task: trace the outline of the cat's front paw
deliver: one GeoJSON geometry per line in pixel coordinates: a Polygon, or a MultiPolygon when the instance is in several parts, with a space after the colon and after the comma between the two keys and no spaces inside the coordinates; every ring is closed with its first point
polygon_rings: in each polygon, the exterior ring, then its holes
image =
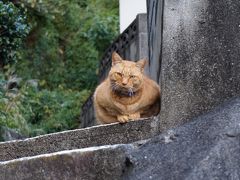
{"type": "Polygon", "coordinates": [[[140,117],[140,113],[133,113],[135,114],[130,114],[129,117],[129,119],[134,120],[141,118],[140,117]]]}
{"type": "Polygon", "coordinates": [[[125,123],[130,121],[128,120],[130,120],[128,115],[119,115],[118,114],[117,119],[120,123],[125,123]]]}

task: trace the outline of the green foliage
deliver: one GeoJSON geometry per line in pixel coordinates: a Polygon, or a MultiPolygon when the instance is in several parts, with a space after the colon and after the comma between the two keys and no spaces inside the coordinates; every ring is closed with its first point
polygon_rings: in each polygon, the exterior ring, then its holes
{"type": "Polygon", "coordinates": [[[7,88],[7,81],[4,80],[3,74],[0,74],[0,80],[1,78],[0,87],[0,127],[4,126],[9,127],[15,129],[19,129],[22,133],[26,134],[28,132],[28,128],[27,123],[24,118],[22,112],[21,114],[20,105],[21,94],[17,93],[17,94],[13,91],[15,90],[8,91],[7,88]]]}
{"type": "Polygon", "coordinates": [[[42,87],[52,89],[56,88],[60,85],[65,88],[69,88],[77,90],[88,89],[93,89],[97,82],[97,69],[99,60],[105,50],[117,35],[118,33],[118,0],[111,1],[105,0],[87,0],[79,2],[78,0],[61,0],[57,1],[53,0],[38,1],[32,0],[22,0],[22,5],[28,10],[30,24],[33,28],[28,37],[27,46],[28,48],[22,52],[22,61],[17,64],[17,71],[20,76],[26,79],[30,78],[40,79],[42,87]]]}
{"type": "Polygon", "coordinates": [[[35,135],[56,132],[69,129],[74,129],[79,127],[79,120],[81,109],[79,109],[89,95],[89,91],[85,90],[78,92],[80,91],[65,90],[59,89],[54,91],[44,90],[37,92],[33,89],[28,87],[24,87],[21,91],[23,95],[22,104],[22,111],[26,120],[30,126],[31,131],[30,136],[35,135]]]}
{"type": "Polygon", "coordinates": [[[17,58],[16,57],[17,51],[16,51],[20,46],[21,45],[23,40],[27,35],[29,32],[29,28],[26,23],[26,16],[17,8],[11,3],[4,3],[0,0],[0,60],[1,66],[6,65],[6,64],[15,62],[17,58]]]}
{"type": "Polygon", "coordinates": [[[4,84],[2,80],[0,91],[0,126],[6,126],[10,128],[15,129],[26,136],[33,136],[60,131],[68,129],[73,129],[78,127],[79,125],[80,107],[89,95],[89,91],[85,90],[81,91],[82,92],[77,91],[58,89],[54,91],[45,90],[39,91],[27,83],[24,83],[20,90],[6,90],[6,81],[4,84]]]}
{"type": "Polygon", "coordinates": [[[0,2],[0,60],[4,60],[5,69],[4,73],[0,71],[0,127],[5,126],[15,130],[26,136],[33,136],[65,130],[79,127],[79,119],[82,105],[96,85],[98,68],[99,61],[105,50],[118,34],[118,0],[43,0],[19,0],[15,6],[11,3],[4,3],[0,2]],[[7,86],[8,80],[13,75],[22,78],[22,83],[16,88],[10,88],[7,86]],[[27,82],[34,79],[39,83],[37,87],[32,86],[27,82]],[[25,37],[24,48],[19,48],[22,42],[25,37]],[[26,19],[23,12],[26,12],[28,27],[25,23],[26,19]],[[31,29],[28,35],[29,25],[31,29]]]}
{"type": "Polygon", "coordinates": [[[98,43],[94,43],[94,47],[100,52],[104,52],[109,45],[109,44],[116,35],[117,29],[115,28],[119,26],[113,25],[115,26],[109,26],[109,24],[116,24],[114,23],[118,22],[118,17],[114,16],[103,19],[102,19],[99,17],[92,18],[95,23],[89,28],[87,36],[88,39],[93,42],[97,42],[98,43]]]}

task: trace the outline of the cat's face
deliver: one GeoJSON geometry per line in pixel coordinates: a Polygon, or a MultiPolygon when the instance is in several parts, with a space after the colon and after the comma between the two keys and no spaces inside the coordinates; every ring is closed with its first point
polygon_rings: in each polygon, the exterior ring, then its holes
{"type": "Polygon", "coordinates": [[[109,77],[111,82],[111,87],[114,91],[118,91],[126,93],[130,96],[139,89],[141,88],[143,80],[143,73],[146,60],[141,60],[137,62],[126,61],[121,58],[118,54],[114,52],[112,56],[112,67],[109,73],[109,77]]]}

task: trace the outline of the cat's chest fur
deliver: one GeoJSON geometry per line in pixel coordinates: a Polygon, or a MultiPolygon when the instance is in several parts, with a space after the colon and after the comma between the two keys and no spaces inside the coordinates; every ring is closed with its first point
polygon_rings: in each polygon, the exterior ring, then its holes
{"type": "MultiPolygon", "coordinates": [[[[102,94],[102,96],[98,96],[98,99],[99,103],[107,112],[108,113],[114,116],[116,116],[116,114],[127,114],[132,112],[136,112],[138,109],[141,98],[140,94],[138,94],[135,96],[130,97],[124,96],[120,96],[111,91],[110,87],[109,89],[108,87],[106,91],[105,89],[105,93],[102,94]]],[[[104,92],[104,90],[102,87],[103,87],[109,83],[106,82],[99,87],[99,91],[104,92]]]]}
{"type": "Polygon", "coordinates": [[[111,100],[110,100],[113,105],[111,109],[110,107],[110,111],[114,111],[114,109],[124,114],[125,113],[137,112],[136,111],[138,108],[139,110],[139,105],[141,102],[141,91],[140,91],[135,94],[131,96],[123,96],[116,94],[112,92],[111,91],[111,95],[110,93],[111,100]]]}

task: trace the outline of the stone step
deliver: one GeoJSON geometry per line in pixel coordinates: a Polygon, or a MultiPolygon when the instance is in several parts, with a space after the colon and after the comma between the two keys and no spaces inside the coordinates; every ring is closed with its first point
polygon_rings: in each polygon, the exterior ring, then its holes
{"type": "MultiPolygon", "coordinates": [[[[123,144],[102,146],[58,152],[13,160],[0,162],[0,179],[9,180],[31,180],[46,179],[57,180],[61,179],[88,180],[102,179],[107,180],[116,180],[120,179],[127,180],[141,180],[154,179],[158,180],[175,179],[199,180],[214,179],[240,179],[240,98],[236,98],[219,106],[212,111],[196,118],[182,126],[171,129],[156,136],[140,144],[133,143],[131,144],[123,144]]],[[[135,126],[136,125],[145,121],[134,122],[135,126]]],[[[133,123],[129,123],[123,126],[127,126],[133,123]]]]}
{"type": "Polygon", "coordinates": [[[135,148],[134,145],[110,145],[106,146],[96,147],[65,151],[48,154],[45,154],[31,157],[27,157],[8,161],[0,162],[0,171],[1,177],[5,180],[14,180],[16,179],[21,180],[32,179],[30,180],[49,179],[53,180],[68,179],[80,180],[103,179],[107,180],[112,179],[116,180],[119,179],[126,168],[128,162],[126,158],[126,154],[135,148]]]}
{"type": "Polygon", "coordinates": [[[33,156],[67,150],[77,149],[95,146],[121,144],[131,143],[137,141],[147,139],[152,137],[159,133],[157,123],[158,118],[154,117],[154,118],[138,120],[139,121],[132,121],[128,123],[124,124],[115,123],[113,124],[96,126],[88,128],[61,132],[30,138],[23,140],[19,140],[0,143],[0,161],[5,161],[25,157],[33,156]]]}

